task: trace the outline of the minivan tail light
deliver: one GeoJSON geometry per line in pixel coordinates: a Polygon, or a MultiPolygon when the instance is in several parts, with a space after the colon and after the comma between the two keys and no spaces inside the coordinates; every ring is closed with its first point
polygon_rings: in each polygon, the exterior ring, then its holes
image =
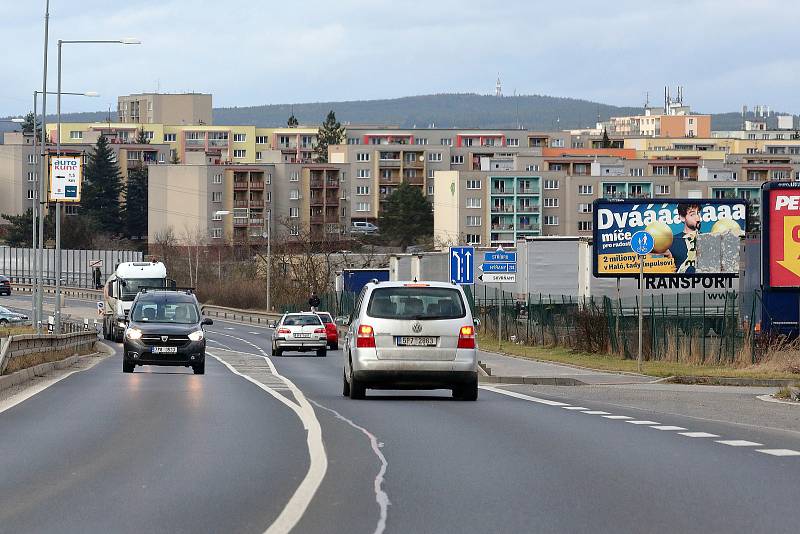
{"type": "Polygon", "coordinates": [[[367,325],[360,325],[357,333],[356,346],[358,348],[375,348],[374,330],[371,326],[367,325]]]}
{"type": "Polygon", "coordinates": [[[470,326],[462,326],[460,329],[458,343],[457,348],[462,349],[476,349],[475,338],[475,331],[473,326],[469,325],[470,326]]]}

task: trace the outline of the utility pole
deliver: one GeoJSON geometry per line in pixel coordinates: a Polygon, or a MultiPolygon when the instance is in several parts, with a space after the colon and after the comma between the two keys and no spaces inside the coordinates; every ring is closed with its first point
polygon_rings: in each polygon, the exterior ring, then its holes
{"type": "Polygon", "coordinates": [[[45,22],[44,29],[44,54],[43,61],[42,104],[41,145],[39,165],[39,193],[38,248],[36,252],[38,269],[37,278],[38,290],[35,295],[36,302],[35,304],[37,320],[37,333],[41,335],[41,328],[43,316],[43,304],[44,276],[43,261],[44,239],[44,222],[46,210],[46,205],[45,201],[47,193],[45,185],[45,149],[47,141],[45,127],[46,117],[48,49],[49,27],[49,0],[46,0],[45,22]]]}

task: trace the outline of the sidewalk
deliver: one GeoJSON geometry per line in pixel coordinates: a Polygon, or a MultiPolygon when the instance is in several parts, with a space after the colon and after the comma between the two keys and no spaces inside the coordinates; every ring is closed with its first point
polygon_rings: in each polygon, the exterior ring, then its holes
{"type": "Polygon", "coordinates": [[[490,376],[480,376],[481,382],[492,383],[536,384],[545,385],[570,385],[639,384],[657,381],[654,377],[635,374],[606,372],[510,356],[491,352],[479,351],[478,358],[485,370],[487,366],[490,372],[490,376]]]}

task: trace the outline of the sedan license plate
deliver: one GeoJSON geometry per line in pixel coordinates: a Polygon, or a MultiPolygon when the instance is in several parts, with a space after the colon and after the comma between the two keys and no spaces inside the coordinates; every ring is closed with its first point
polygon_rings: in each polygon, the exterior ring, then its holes
{"type": "Polygon", "coordinates": [[[437,337],[397,337],[397,346],[436,346],[437,342],[437,337]]]}
{"type": "Polygon", "coordinates": [[[296,338],[310,338],[310,334],[306,333],[297,333],[293,335],[296,338]]]}
{"type": "Polygon", "coordinates": [[[161,346],[154,346],[156,347],[152,347],[152,351],[154,354],[163,353],[173,354],[177,353],[177,347],[161,346]]]}

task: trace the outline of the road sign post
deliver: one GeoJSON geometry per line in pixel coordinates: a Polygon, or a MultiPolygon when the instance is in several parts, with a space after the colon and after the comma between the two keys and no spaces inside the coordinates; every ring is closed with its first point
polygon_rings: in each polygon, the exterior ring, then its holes
{"type": "MultiPolygon", "coordinates": [[[[501,246],[496,251],[484,252],[484,262],[479,267],[483,273],[479,278],[486,283],[514,283],[516,280],[517,262],[517,256],[516,252],[507,252],[501,246]]],[[[498,348],[502,349],[502,333],[503,291],[501,290],[498,302],[498,348]]]]}
{"type": "Polygon", "coordinates": [[[638,372],[642,371],[643,321],[643,293],[644,283],[643,279],[645,258],[653,250],[655,242],[653,236],[645,231],[638,231],[631,237],[631,250],[637,254],[639,258],[639,278],[638,335],[637,366],[638,372]]]}

